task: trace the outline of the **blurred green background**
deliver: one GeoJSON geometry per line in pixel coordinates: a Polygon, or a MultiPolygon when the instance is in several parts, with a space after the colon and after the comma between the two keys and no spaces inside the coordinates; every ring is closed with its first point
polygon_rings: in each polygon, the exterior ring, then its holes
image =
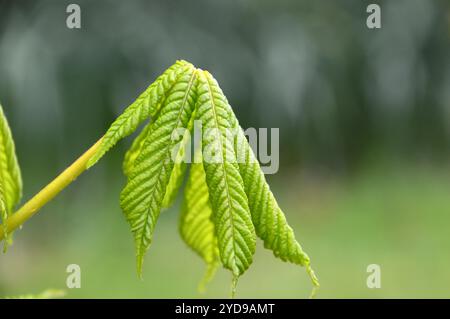
{"type": "MultiPolygon", "coordinates": [[[[24,200],[28,199],[99,138],[118,114],[166,68],[177,59],[185,59],[214,73],[244,127],[280,127],[280,171],[267,178],[298,238],[310,256],[322,286],[318,298],[369,298],[450,297],[450,164],[450,2],[413,0],[376,1],[382,8],[382,29],[370,31],[366,26],[366,6],[373,1],[234,0],[162,1],[0,1],[0,98],[14,134],[25,185],[24,200]],[[66,27],[66,7],[70,2],[81,5],[82,28],[74,31],[66,27]],[[367,289],[368,264],[381,265],[382,289],[367,289]]],[[[0,296],[39,292],[48,288],[65,288],[67,264],[80,264],[82,272],[82,288],[68,290],[68,297],[98,298],[124,297],[142,298],[229,297],[231,275],[221,269],[204,296],[195,289],[204,271],[202,261],[188,249],[177,234],[178,206],[162,213],[145,264],[143,282],[136,277],[133,239],[118,204],[120,190],[125,181],[121,173],[121,161],[129,139],[110,152],[100,164],[85,174],[17,232],[14,244],[6,255],[0,255],[0,296]]],[[[303,269],[280,261],[259,244],[252,268],[240,279],[237,297],[306,298],[312,286],[303,269]]]]}

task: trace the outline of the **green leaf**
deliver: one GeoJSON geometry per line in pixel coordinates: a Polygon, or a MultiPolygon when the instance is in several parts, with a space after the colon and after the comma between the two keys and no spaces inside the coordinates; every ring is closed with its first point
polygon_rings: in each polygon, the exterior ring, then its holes
{"type": "Polygon", "coordinates": [[[186,161],[186,151],[190,149],[190,145],[191,135],[193,129],[193,125],[195,118],[195,109],[187,128],[183,132],[179,132],[175,131],[171,134],[173,139],[179,138],[179,135],[181,135],[181,140],[178,144],[173,150],[172,157],[174,160],[174,165],[169,182],[167,186],[166,193],[162,204],[163,208],[167,208],[171,206],[175,200],[184,178],[187,166],[186,161]]]}
{"type": "Polygon", "coordinates": [[[256,240],[255,231],[253,226],[242,179],[239,173],[239,168],[235,160],[235,156],[233,140],[228,131],[231,128],[227,101],[216,81],[209,73],[203,71],[200,76],[197,106],[197,118],[202,121],[202,142],[205,174],[213,210],[213,219],[216,231],[221,260],[224,267],[232,271],[233,275],[233,290],[238,277],[246,271],[252,262],[252,257],[255,251],[256,240]]]}
{"type": "Polygon", "coordinates": [[[310,276],[312,281],[315,286],[319,285],[318,281],[313,271],[310,266],[310,259],[296,239],[293,229],[288,224],[285,216],[272,193],[258,162],[235,116],[233,116],[233,124],[237,137],[235,140],[235,149],[238,155],[239,168],[245,188],[252,216],[252,220],[255,227],[256,233],[264,242],[265,248],[272,250],[275,256],[285,261],[308,267],[307,271],[310,276]]]}
{"type": "MultiPolygon", "coordinates": [[[[185,149],[189,140],[189,127],[183,136],[182,140],[177,147],[173,156],[174,160],[174,166],[167,186],[165,196],[162,204],[162,208],[167,208],[171,206],[175,199],[178,191],[181,186],[186,169],[186,164],[184,161],[185,149]]],[[[123,170],[124,174],[128,179],[134,167],[135,162],[143,147],[146,138],[151,129],[152,123],[148,123],[133,142],[129,150],[126,152],[123,164],[123,170]]]]}
{"type": "Polygon", "coordinates": [[[195,155],[195,162],[191,164],[189,178],[184,193],[184,198],[180,220],[180,234],[185,243],[191,248],[203,259],[207,266],[206,273],[199,286],[199,290],[203,291],[205,286],[212,278],[219,264],[219,251],[213,222],[212,221],[212,210],[209,198],[209,193],[202,161],[201,151],[197,151],[195,155]]]}
{"type": "MultiPolygon", "coordinates": [[[[7,218],[12,214],[15,207],[20,201],[22,194],[22,181],[20,169],[16,156],[15,147],[11,132],[6,118],[4,114],[2,106],[0,104],[0,183],[1,189],[0,194],[0,210],[3,226],[5,227],[7,218]]],[[[7,245],[12,237],[6,236],[4,250],[6,250],[7,245]]],[[[6,235],[8,235],[8,230],[4,229],[6,235]]]]}
{"type": "MultiPolygon", "coordinates": [[[[187,128],[178,134],[182,134],[181,140],[174,149],[172,155],[174,162],[174,167],[166,189],[166,193],[161,207],[166,208],[170,207],[176,198],[178,191],[182,184],[186,169],[186,163],[185,158],[186,152],[186,148],[189,147],[190,137],[193,125],[194,116],[191,116],[191,120],[187,128]]],[[[128,178],[134,166],[135,162],[141,151],[148,133],[151,129],[153,123],[149,123],[140,133],[133,142],[130,148],[126,153],[123,165],[123,172],[128,178]]],[[[172,136],[173,140],[179,137],[177,136],[172,136]]],[[[171,135],[175,135],[179,133],[174,133],[171,135]]]]}
{"type": "Polygon", "coordinates": [[[144,255],[151,243],[154,228],[160,213],[167,186],[174,166],[171,156],[173,147],[177,143],[171,139],[171,134],[175,129],[186,128],[190,122],[195,105],[196,95],[195,89],[196,71],[192,68],[183,74],[168,93],[160,114],[155,122],[151,125],[140,152],[129,175],[128,181],[121,195],[121,207],[131,227],[135,239],[138,273],[141,274],[144,255]]]}
{"type": "Polygon", "coordinates": [[[133,133],[142,122],[152,117],[156,117],[167,98],[167,95],[176,84],[180,78],[186,74],[191,74],[194,69],[193,65],[185,61],[178,61],[168,69],[154,82],[116,119],[107,132],[104,137],[101,145],[95,155],[89,161],[87,167],[90,168],[110,149],[121,139],[133,133]]]}
{"type": "Polygon", "coordinates": [[[125,176],[128,177],[133,169],[135,162],[135,161],[139,155],[144,144],[146,138],[148,134],[151,129],[151,125],[154,123],[148,123],[135,139],[132,144],[129,150],[126,152],[123,164],[123,171],[125,176]]]}

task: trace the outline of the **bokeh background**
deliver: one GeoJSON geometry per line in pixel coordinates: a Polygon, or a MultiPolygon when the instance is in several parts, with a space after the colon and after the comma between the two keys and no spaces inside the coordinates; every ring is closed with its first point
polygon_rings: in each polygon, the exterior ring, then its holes
{"type": "MultiPolygon", "coordinates": [[[[370,31],[366,26],[368,1],[351,0],[315,1],[292,0],[100,1],[10,1],[0,1],[0,98],[14,134],[25,185],[24,200],[28,199],[99,138],[118,114],[166,68],[177,59],[185,59],[213,73],[228,97],[243,127],[280,127],[280,171],[268,179],[296,234],[311,258],[322,285],[318,298],[367,298],[450,297],[450,49],[450,2],[443,0],[372,1],[382,6],[382,29],[370,31]],[[82,29],[66,28],[66,7],[71,2],[81,5],[82,29]],[[366,266],[379,263],[382,273],[382,289],[368,289],[366,266]]],[[[79,179],[16,233],[14,244],[6,255],[0,255],[0,296],[39,292],[48,288],[65,288],[66,266],[75,262],[82,268],[82,289],[67,290],[69,298],[103,298],[228,297],[231,276],[221,269],[203,296],[195,289],[204,271],[202,261],[184,245],[177,233],[179,198],[177,206],[161,214],[151,248],[146,258],[143,282],[136,277],[133,239],[118,204],[118,197],[125,180],[121,173],[121,161],[130,138],[111,151],[102,162],[79,179]]],[[[312,286],[303,269],[277,260],[259,244],[252,268],[240,279],[237,297],[306,298],[312,286]]]]}

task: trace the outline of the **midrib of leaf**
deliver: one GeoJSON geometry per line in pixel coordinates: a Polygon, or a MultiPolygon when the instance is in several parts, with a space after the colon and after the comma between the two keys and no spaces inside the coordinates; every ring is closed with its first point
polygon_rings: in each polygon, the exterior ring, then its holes
{"type": "MultiPolygon", "coordinates": [[[[207,79],[208,87],[209,91],[210,99],[212,107],[213,116],[216,128],[216,134],[219,141],[220,149],[222,156],[222,159],[221,163],[220,163],[224,172],[226,189],[227,189],[227,194],[228,202],[231,203],[231,199],[229,194],[229,190],[227,172],[224,165],[223,161],[226,159],[223,156],[224,152],[223,151],[223,144],[222,137],[220,133],[220,128],[219,124],[217,120],[217,115],[215,103],[213,98],[211,85],[208,78],[207,79]]],[[[230,219],[233,221],[233,217],[231,213],[230,219]]],[[[234,235],[234,228],[233,230],[232,229],[234,235]]]]}
{"type": "MultiPolygon", "coordinates": [[[[224,173],[224,178],[227,198],[227,202],[229,205],[228,211],[230,212],[229,217],[231,222],[230,225],[231,230],[233,239],[235,238],[234,222],[234,218],[231,212],[233,211],[232,202],[229,192],[228,177],[227,172],[225,168],[224,161],[223,143],[219,124],[217,118],[216,106],[214,100],[212,92],[212,88],[208,77],[206,73],[204,73],[208,87],[210,97],[210,101],[212,108],[213,116],[215,124],[216,130],[216,136],[220,142],[219,143],[220,147],[220,151],[222,155],[222,160],[221,158],[220,164],[224,173]]],[[[233,253],[236,251],[236,247],[235,240],[233,240],[233,253]]],[[[233,261],[236,267],[235,261],[233,261]]],[[[233,268],[233,273],[235,271],[233,268]]]]}

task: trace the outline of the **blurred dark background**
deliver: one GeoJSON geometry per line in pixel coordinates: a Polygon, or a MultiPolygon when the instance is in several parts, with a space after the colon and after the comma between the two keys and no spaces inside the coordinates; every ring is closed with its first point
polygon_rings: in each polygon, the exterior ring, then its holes
{"type": "MultiPolygon", "coordinates": [[[[450,216],[449,182],[450,106],[450,2],[443,0],[356,1],[251,0],[145,1],[0,1],[0,99],[13,131],[25,181],[26,200],[100,137],[114,119],[165,69],[177,59],[185,59],[215,75],[244,127],[280,127],[280,172],[268,178],[281,204],[313,260],[324,287],[322,297],[368,297],[449,296],[450,239],[445,235],[450,216]],[[381,262],[386,272],[384,289],[370,291],[365,285],[365,266],[381,262]],[[381,5],[382,28],[373,30],[366,28],[366,7],[370,2],[381,5]],[[81,6],[82,29],[68,29],[66,8],[71,2],[81,6]]],[[[201,275],[201,264],[176,236],[177,208],[161,218],[160,227],[146,263],[148,281],[142,283],[135,279],[132,239],[117,203],[121,185],[120,161],[130,141],[126,140],[110,153],[103,162],[72,186],[16,234],[17,239],[8,256],[0,255],[0,294],[27,293],[52,286],[64,287],[65,265],[79,261],[88,277],[85,289],[70,292],[72,296],[95,297],[196,297],[195,284],[201,275]],[[188,259],[184,270],[175,255],[188,259]]],[[[305,275],[294,266],[282,264],[263,251],[241,283],[241,297],[304,297],[310,286],[305,275]],[[255,284],[261,277],[268,283],[262,288],[255,284]]],[[[227,296],[229,278],[225,271],[212,286],[207,296],[227,296]]]]}

